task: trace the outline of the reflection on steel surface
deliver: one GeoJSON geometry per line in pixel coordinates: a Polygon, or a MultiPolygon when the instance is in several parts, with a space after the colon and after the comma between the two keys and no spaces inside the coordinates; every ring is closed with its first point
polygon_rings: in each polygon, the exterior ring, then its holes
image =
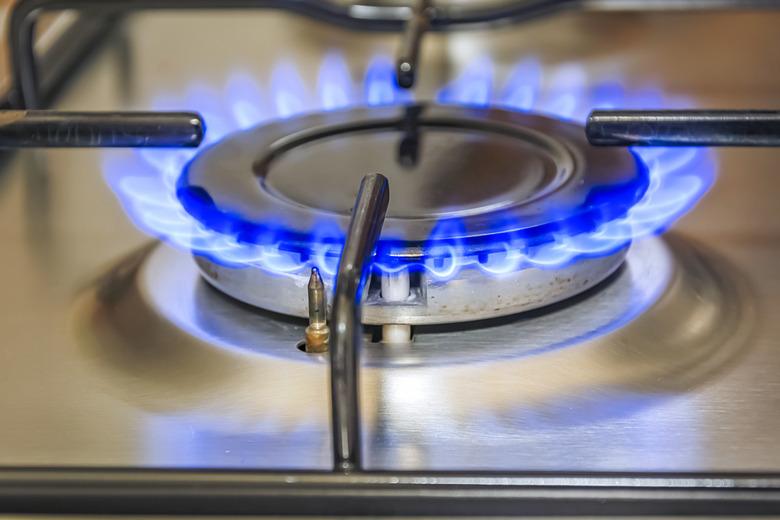
{"type": "MultiPolygon", "coordinates": [[[[479,326],[420,329],[413,348],[366,344],[361,386],[363,418],[368,437],[367,464],[388,467],[470,468],[485,463],[475,445],[488,435],[492,448],[500,441],[535,445],[535,432],[566,427],[559,435],[576,437],[578,427],[614,424],[643,409],[643,417],[668,396],[703,383],[732,363],[746,345],[752,325],[752,309],[737,276],[714,255],[675,237],[667,247],[656,238],[638,243],[621,271],[602,287],[580,299],[518,317],[492,321],[479,326]],[[467,445],[476,452],[453,453],[467,445]]],[[[322,448],[322,436],[328,437],[328,408],[322,400],[327,381],[327,362],[296,350],[306,322],[257,312],[219,294],[204,283],[188,255],[163,246],[121,264],[83,296],[77,319],[91,368],[106,378],[106,388],[139,406],[167,417],[154,420],[171,428],[193,421],[214,434],[214,442],[231,435],[263,431],[264,421],[282,421],[292,432],[302,427],[316,437],[302,441],[299,449],[322,448]]],[[[631,437],[633,443],[670,435],[645,422],[631,437]]],[[[567,457],[535,454],[537,464],[565,467],[567,457]]],[[[520,459],[489,460],[497,469],[522,466],[520,459]]],[[[685,410],[686,420],[695,420],[696,410],[685,410]]],[[[283,441],[267,440],[269,448],[283,441]]]]}

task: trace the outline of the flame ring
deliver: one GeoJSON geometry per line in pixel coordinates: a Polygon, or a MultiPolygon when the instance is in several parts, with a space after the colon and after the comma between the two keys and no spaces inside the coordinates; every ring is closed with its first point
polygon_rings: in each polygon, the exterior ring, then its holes
{"type": "MultiPolygon", "coordinates": [[[[251,246],[205,227],[184,210],[176,195],[176,184],[184,166],[194,153],[186,150],[143,150],[134,155],[111,150],[104,154],[106,179],[135,224],[146,232],[182,249],[211,258],[223,265],[254,267],[272,273],[301,272],[316,264],[324,273],[334,272],[340,245],[338,241],[324,242],[310,259],[303,261],[298,254],[289,255],[277,245],[251,246]]],[[[370,63],[366,72],[363,92],[356,92],[345,61],[337,54],[328,54],[323,62],[318,83],[318,98],[314,99],[291,62],[282,62],[274,68],[268,97],[260,92],[259,82],[249,74],[239,72],[230,77],[224,92],[202,84],[194,84],[185,97],[159,97],[152,107],[160,110],[195,109],[203,113],[208,125],[207,142],[214,143],[230,132],[274,118],[283,119],[312,110],[334,110],[353,105],[387,106],[410,101],[409,92],[396,88],[392,60],[380,55],[370,63]]],[[[712,154],[702,149],[670,148],[635,149],[649,171],[649,186],[641,200],[622,217],[607,223],[592,232],[573,237],[558,234],[553,244],[532,254],[506,245],[499,248],[507,261],[502,266],[492,262],[488,269],[503,272],[531,267],[554,269],[585,256],[599,256],[637,238],[662,232],[696,203],[714,181],[715,167],[712,154]]],[[[479,58],[465,69],[462,75],[440,91],[436,98],[439,103],[480,107],[496,106],[522,112],[531,110],[569,120],[584,121],[589,110],[596,108],[643,109],[693,107],[691,100],[673,98],[654,88],[626,91],[619,81],[589,84],[584,70],[578,63],[546,67],[545,89],[541,88],[542,66],[536,59],[527,59],[518,63],[502,89],[495,89],[492,64],[487,59],[479,58]]],[[[478,257],[460,254],[461,262],[446,271],[454,275],[462,268],[483,266],[478,257]]],[[[433,273],[445,273],[438,266],[425,265],[433,273]]],[[[381,266],[391,272],[395,267],[381,266]]]]}
{"type": "MultiPolygon", "coordinates": [[[[334,254],[339,249],[325,246],[342,243],[349,216],[352,183],[356,186],[368,154],[371,170],[387,174],[404,209],[393,214],[393,196],[375,261],[386,270],[401,268],[427,271],[442,279],[468,261],[490,273],[507,269],[496,265],[498,257],[515,264],[519,251],[532,258],[540,248],[554,251],[560,237],[591,233],[605,223],[621,217],[643,196],[649,183],[644,165],[624,149],[594,149],[585,143],[582,127],[540,116],[505,111],[418,104],[400,107],[348,110],[300,117],[269,125],[262,125],[230,136],[202,152],[187,165],[178,183],[177,193],[184,208],[205,227],[249,246],[274,247],[274,255],[297,256],[299,263],[321,255],[323,248],[334,254]],[[395,165],[396,139],[403,143],[409,126],[427,151],[436,137],[439,149],[425,168],[395,165]],[[428,202],[440,199],[448,190],[461,198],[490,182],[497,184],[470,208],[428,202]],[[474,170],[442,171],[441,161],[467,147],[461,158],[473,162],[474,170]],[[424,200],[424,207],[410,210],[404,197],[424,200]],[[301,203],[278,193],[284,190],[303,193],[301,203]],[[316,206],[329,194],[338,201],[326,201],[335,209],[316,206]],[[380,137],[378,149],[360,152],[380,137]],[[546,180],[529,183],[534,176],[546,180]]],[[[597,256],[607,255],[625,247],[628,241],[620,241],[597,256]]]]}

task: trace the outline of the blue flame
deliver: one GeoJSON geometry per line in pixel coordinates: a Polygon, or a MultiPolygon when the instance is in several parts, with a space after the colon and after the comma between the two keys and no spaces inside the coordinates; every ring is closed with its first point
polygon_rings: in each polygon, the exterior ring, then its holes
{"type": "Polygon", "coordinates": [[[442,88],[437,95],[437,102],[448,104],[458,104],[484,107],[489,105],[491,101],[493,88],[493,64],[487,57],[481,57],[473,62],[458,79],[442,88]]]}
{"type": "Polygon", "coordinates": [[[303,81],[297,69],[293,63],[285,61],[276,66],[272,72],[271,81],[271,85],[272,97],[277,115],[282,118],[287,118],[307,111],[312,109],[313,105],[303,81]]]}
{"type": "MultiPolygon", "coordinates": [[[[648,183],[645,193],[630,209],[588,231],[577,230],[553,230],[543,239],[501,234],[475,246],[451,238],[460,235],[458,220],[441,221],[431,234],[424,258],[411,263],[394,263],[386,252],[378,251],[375,267],[388,273],[407,268],[424,270],[434,279],[447,280],[465,268],[474,268],[495,276],[530,268],[556,269],[579,259],[610,254],[629,245],[633,239],[662,232],[696,203],[714,181],[715,163],[707,150],[690,148],[639,148],[632,150],[647,169],[648,183]]],[[[127,212],[141,229],[172,244],[229,266],[253,266],[277,274],[302,273],[316,265],[326,277],[335,273],[344,238],[341,230],[320,226],[304,239],[305,248],[293,243],[281,232],[274,241],[259,243],[238,232],[220,232],[206,226],[186,210],[177,194],[177,184],[184,168],[196,151],[173,149],[168,150],[146,150],[120,158],[108,153],[105,158],[106,177],[127,212]]],[[[232,131],[314,110],[333,110],[352,105],[380,106],[410,102],[410,93],[397,87],[391,59],[376,56],[367,67],[361,90],[353,81],[345,60],[334,52],[324,58],[315,92],[310,92],[293,63],[284,61],[274,68],[267,91],[248,73],[238,72],[228,78],[223,92],[207,85],[193,84],[182,100],[161,96],[154,104],[155,109],[196,109],[203,114],[208,126],[207,144],[216,142],[232,131]]],[[[617,81],[591,83],[580,66],[568,64],[557,67],[544,80],[540,63],[530,58],[517,64],[502,88],[494,88],[494,73],[491,61],[481,57],[436,95],[438,102],[476,106],[495,106],[518,111],[533,111],[582,122],[591,108],[647,108],[691,106],[690,100],[672,98],[653,88],[629,92],[617,81]]]]}
{"type": "Polygon", "coordinates": [[[327,110],[332,110],[347,107],[355,97],[352,91],[351,78],[346,62],[340,54],[334,53],[329,53],[323,60],[319,73],[318,82],[318,90],[321,107],[327,110]]]}
{"type": "Polygon", "coordinates": [[[528,111],[533,108],[540,90],[541,78],[541,67],[539,62],[534,59],[526,59],[517,64],[507,80],[505,88],[499,102],[503,107],[520,111],[528,111]]]}

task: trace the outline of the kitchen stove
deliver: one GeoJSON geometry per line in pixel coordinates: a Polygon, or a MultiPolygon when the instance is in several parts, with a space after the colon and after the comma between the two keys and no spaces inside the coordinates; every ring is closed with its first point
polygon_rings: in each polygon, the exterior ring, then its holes
{"type": "Polygon", "coordinates": [[[396,43],[392,35],[351,33],[286,15],[135,13],[79,73],[55,106],[64,109],[187,109],[204,114],[207,143],[198,150],[27,151],[8,158],[0,179],[0,235],[8,246],[1,328],[9,340],[2,354],[0,460],[0,503],[4,511],[140,512],[533,513],[717,512],[776,512],[780,451],[776,450],[777,328],[770,319],[780,288],[772,267],[777,254],[772,150],[710,152],[702,148],[598,148],[587,143],[583,119],[592,108],[691,108],[687,90],[701,106],[772,106],[775,77],[741,57],[770,52],[772,14],[644,14],[635,34],[621,33],[627,14],[570,14],[491,32],[430,35],[414,93],[397,88],[390,60],[371,57],[396,43]],[[667,59],[667,48],[714,29],[754,34],[738,55],[693,45],[693,62],[717,53],[726,65],[742,67],[742,75],[681,78],[687,58],[667,59]],[[300,352],[308,317],[307,287],[313,267],[322,274],[329,302],[330,354],[300,352]],[[224,48],[191,37],[173,62],[180,34],[217,34],[224,48]],[[259,45],[272,35],[285,44],[291,59],[278,63],[275,50],[259,45]],[[603,36],[581,28],[594,22],[615,30],[618,46],[603,36]],[[253,73],[232,72],[245,58],[225,49],[249,49],[253,73]],[[541,58],[515,63],[517,44],[541,58]],[[348,353],[361,345],[360,381],[348,353]],[[332,42],[346,58],[320,52],[322,40],[332,42]],[[659,78],[670,94],[641,86],[659,78]],[[477,59],[462,59],[460,49],[480,49],[477,59]],[[559,64],[562,46],[578,63],[559,64]],[[186,99],[157,94],[191,89],[186,99]],[[130,222],[161,240],[151,244],[130,222]],[[448,84],[453,63],[465,72],[448,84]],[[626,68],[624,81],[605,69],[626,68]],[[200,77],[213,86],[190,87],[200,77]],[[351,312],[362,312],[362,328],[351,312]]]}

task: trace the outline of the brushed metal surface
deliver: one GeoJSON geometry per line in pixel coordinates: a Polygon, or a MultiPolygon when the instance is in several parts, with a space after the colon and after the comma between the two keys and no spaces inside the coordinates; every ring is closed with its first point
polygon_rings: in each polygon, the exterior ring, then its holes
{"type": "MultiPolygon", "coordinates": [[[[683,273],[652,309],[615,331],[568,347],[515,359],[368,369],[363,382],[366,459],[370,468],[432,469],[750,471],[780,471],[780,322],[776,318],[780,300],[777,150],[719,150],[720,179],[705,200],[677,226],[670,243],[683,273]]],[[[128,257],[149,242],[127,219],[102,178],[103,154],[92,151],[60,150],[9,155],[0,169],[0,338],[0,465],[65,465],[274,468],[328,468],[331,462],[326,378],[323,363],[290,360],[206,340],[155,315],[137,311],[137,301],[118,296],[110,305],[91,305],[88,296],[100,287],[104,299],[127,294],[128,257]]],[[[632,87],[651,81],[672,92],[693,94],[701,106],[777,108],[780,71],[768,65],[780,61],[777,13],[679,14],[671,15],[568,15],[489,35],[474,33],[427,39],[419,87],[428,94],[471,57],[490,51],[500,75],[525,54],[537,54],[550,66],[581,61],[593,76],[623,71],[632,87]]],[[[279,52],[298,63],[306,81],[314,82],[323,47],[343,48],[357,76],[374,51],[393,52],[397,38],[346,33],[268,13],[157,14],[132,18],[125,35],[100,52],[57,105],[61,109],[145,108],[157,92],[183,92],[194,79],[218,84],[238,65],[266,79],[279,52]]],[[[282,319],[272,322],[281,329],[297,326],[282,319]]]]}

